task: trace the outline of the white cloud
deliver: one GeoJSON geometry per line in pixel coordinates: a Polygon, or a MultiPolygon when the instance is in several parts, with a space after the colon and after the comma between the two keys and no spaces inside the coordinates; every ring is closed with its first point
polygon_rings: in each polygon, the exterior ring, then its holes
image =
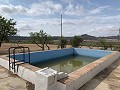
{"type": "MultiPolygon", "coordinates": [[[[89,16],[79,19],[65,19],[64,17],[63,22],[63,35],[66,36],[71,36],[84,34],[88,34],[98,36],[103,36],[114,35],[118,35],[118,31],[117,31],[119,27],[119,23],[117,23],[116,19],[117,20],[120,20],[117,18],[120,18],[120,14],[119,16],[108,16],[106,19],[106,16],[89,16]],[[114,22],[115,20],[116,22],[114,22]]],[[[60,19],[56,18],[52,19],[40,19],[28,18],[24,18],[26,19],[22,19],[18,20],[17,25],[18,30],[20,30],[20,35],[29,35],[29,32],[37,32],[41,29],[42,29],[49,34],[54,36],[55,35],[60,36],[60,19]],[[32,26],[31,24],[32,22],[32,26]]]]}
{"type": "Polygon", "coordinates": [[[110,7],[108,6],[101,6],[99,7],[98,7],[94,9],[89,12],[91,14],[97,14],[102,13],[100,12],[110,7]]]}
{"type": "Polygon", "coordinates": [[[19,32],[20,31],[35,31],[34,26],[28,25],[29,24],[24,24],[19,27],[18,25],[19,32]]]}
{"type": "Polygon", "coordinates": [[[82,6],[78,4],[75,6],[71,4],[69,4],[66,8],[66,9],[64,14],[69,15],[79,15],[83,13],[84,11],[84,10],[83,6],[82,6]]]}
{"type": "Polygon", "coordinates": [[[50,15],[56,13],[61,13],[62,9],[62,5],[60,4],[55,4],[55,3],[51,1],[47,1],[45,2],[33,3],[33,4],[28,7],[30,8],[24,7],[21,5],[16,6],[11,4],[5,5],[0,5],[0,13],[5,14],[19,14],[17,13],[21,14],[25,14],[29,16],[34,16],[43,15],[41,14],[46,15],[50,15]]]}
{"type": "Polygon", "coordinates": [[[62,7],[62,5],[60,4],[55,4],[55,3],[51,1],[47,1],[45,2],[38,3],[34,3],[29,7],[31,8],[27,11],[28,15],[30,15],[34,16],[43,14],[48,15],[56,13],[61,13],[62,7]]]}
{"type": "Polygon", "coordinates": [[[20,5],[16,6],[15,6],[11,4],[7,5],[0,5],[0,13],[4,14],[8,14],[21,13],[25,13],[27,10],[28,9],[20,5]]]}

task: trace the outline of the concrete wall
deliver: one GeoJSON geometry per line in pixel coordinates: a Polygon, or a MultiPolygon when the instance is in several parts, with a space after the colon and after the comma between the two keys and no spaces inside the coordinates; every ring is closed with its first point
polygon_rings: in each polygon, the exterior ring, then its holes
{"type": "MultiPolygon", "coordinates": [[[[35,72],[23,66],[19,66],[18,70],[19,71],[14,74],[16,74],[22,78],[34,84],[35,84],[35,79],[36,75],[35,77],[35,72]]],[[[9,70],[9,61],[2,58],[0,58],[0,65],[4,67],[9,70]]],[[[13,70],[10,71],[15,72],[13,70]]],[[[17,71],[17,66],[16,69],[17,71]]]]}
{"type": "Polygon", "coordinates": [[[74,54],[88,56],[100,58],[105,56],[111,53],[112,53],[112,51],[98,50],[88,49],[78,48],[74,48],[74,54]]]}

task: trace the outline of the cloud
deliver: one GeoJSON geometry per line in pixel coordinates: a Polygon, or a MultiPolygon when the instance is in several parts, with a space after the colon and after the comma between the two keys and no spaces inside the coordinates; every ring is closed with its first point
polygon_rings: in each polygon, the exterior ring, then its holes
{"type": "Polygon", "coordinates": [[[30,8],[25,7],[21,5],[17,5],[17,6],[11,4],[5,5],[0,5],[0,13],[5,14],[19,14],[17,13],[21,14],[24,14],[28,16],[33,16],[46,15],[50,15],[56,13],[61,13],[62,9],[62,5],[60,4],[56,4],[52,1],[47,1],[45,2],[33,3],[33,4],[28,7],[30,8]]]}
{"type": "Polygon", "coordinates": [[[69,4],[66,8],[65,12],[64,13],[64,14],[69,15],[81,15],[84,11],[84,10],[83,6],[82,6],[78,4],[75,6],[71,4],[69,4]]]}
{"type": "Polygon", "coordinates": [[[35,27],[27,24],[24,24],[19,27],[18,25],[19,32],[20,31],[35,31],[37,29],[33,28],[35,27]]]}
{"type": "Polygon", "coordinates": [[[94,9],[88,12],[91,14],[98,14],[102,12],[104,10],[110,7],[108,6],[101,6],[99,7],[94,9]]]}
{"type": "Polygon", "coordinates": [[[97,36],[103,36],[112,34],[113,35],[117,35],[117,28],[119,28],[120,16],[120,15],[109,15],[104,16],[100,13],[109,8],[109,6],[103,6],[95,8],[90,11],[87,11],[87,8],[84,6],[79,4],[71,3],[74,0],[64,0],[69,3],[62,4],[64,5],[63,7],[61,3],[59,3],[55,2],[51,0],[41,0],[37,3],[33,3],[26,7],[21,5],[4,4],[0,5],[0,13],[3,14],[11,15],[12,18],[16,19],[17,23],[16,27],[18,28],[20,35],[29,35],[29,32],[37,32],[41,29],[42,29],[46,32],[51,35],[60,35],[60,18],[57,18],[55,17],[63,11],[63,17],[66,16],[63,19],[63,35],[67,36],[71,36],[85,34],[89,34],[97,36]],[[39,15],[45,15],[45,17],[50,16],[53,18],[45,19],[41,19],[41,16],[39,15]],[[15,17],[14,16],[16,13],[17,18],[15,17]],[[18,14],[23,14],[23,15],[18,16],[20,15],[18,14]],[[40,16],[38,17],[36,19],[36,16],[40,16]],[[26,16],[24,17],[24,14],[26,16]],[[25,18],[26,17],[28,17],[29,18],[25,18]],[[13,18],[12,16],[13,15],[13,18]],[[54,16],[51,16],[52,15],[54,16]]]}
{"type": "MultiPolygon", "coordinates": [[[[85,34],[85,33],[88,34],[96,36],[103,36],[114,35],[118,35],[118,31],[117,31],[119,27],[119,23],[118,23],[119,21],[120,15],[115,15],[117,16],[88,16],[78,19],[65,19],[64,17],[63,22],[63,35],[66,36],[71,36],[85,34]],[[116,21],[117,19],[118,21],[116,21]]],[[[19,31],[20,29],[20,35],[29,35],[29,32],[37,32],[41,29],[42,29],[49,34],[55,36],[59,36],[60,34],[60,19],[58,18],[46,19],[42,19],[26,18],[22,18],[24,19],[20,18],[22,19],[17,20],[17,27],[19,31]],[[32,26],[31,24],[32,22],[32,26]]]]}
{"type": "Polygon", "coordinates": [[[73,20],[68,19],[64,20],[63,21],[63,25],[75,25],[77,23],[73,20]]]}
{"type": "Polygon", "coordinates": [[[0,13],[4,14],[8,14],[21,13],[25,13],[27,10],[28,9],[20,5],[16,6],[15,6],[11,4],[7,5],[0,5],[0,13]]]}
{"type": "Polygon", "coordinates": [[[34,3],[31,5],[29,10],[27,11],[28,15],[36,16],[39,15],[43,14],[48,15],[56,13],[61,13],[62,7],[62,5],[60,4],[56,4],[52,1],[45,1],[47,2],[34,3]]]}

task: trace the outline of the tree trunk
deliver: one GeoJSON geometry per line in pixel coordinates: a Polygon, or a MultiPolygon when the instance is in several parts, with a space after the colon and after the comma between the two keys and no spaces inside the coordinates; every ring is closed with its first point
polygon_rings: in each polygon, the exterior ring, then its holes
{"type": "Polygon", "coordinates": [[[41,46],[36,42],[34,41],[36,45],[40,47],[41,48],[43,47],[41,46]]]}
{"type": "Polygon", "coordinates": [[[42,45],[42,51],[44,51],[44,42],[42,45]]]}
{"type": "Polygon", "coordinates": [[[50,48],[47,44],[46,42],[46,45],[48,49],[49,51],[50,49],[50,48]]]}
{"type": "Polygon", "coordinates": [[[0,41],[0,48],[2,45],[2,41],[0,41]]]}

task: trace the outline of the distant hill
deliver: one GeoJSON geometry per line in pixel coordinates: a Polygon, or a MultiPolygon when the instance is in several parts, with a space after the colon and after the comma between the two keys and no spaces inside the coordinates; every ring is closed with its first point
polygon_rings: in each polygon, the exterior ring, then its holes
{"type": "Polygon", "coordinates": [[[97,37],[85,34],[84,34],[80,36],[85,40],[97,40],[99,38],[97,37]]]}
{"type": "Polygon", "coordinates": [[[9,40],[14,40],[21,41],[25,41],[30,40],[30,37],[24,36],[9,36],[9,40]]]}
{"type": "Polygon", "coordinates": [[[100,38],[111,39],[118,39],[118,36],[109,36],[105,37],[98,37],[100,38]]]}
{"type": "MultiPolygon", "coordinates": [[[[118,39],[118,36],[113,36],[101,37],[97,37],[86,34],[84,34],[80,36],[85,40],[97,40],[101,38],[102,39],[118,39]]],[[[10,36],[9,39],[12,40],[25,41],[30,40],[32,38],[25,36],[10,36]]],[[[60,36],[53,36],[53,40],[59,40],[60,36]]],[[[72,37],[64,37],[68,40],[72,39],[72,37]]]]}

